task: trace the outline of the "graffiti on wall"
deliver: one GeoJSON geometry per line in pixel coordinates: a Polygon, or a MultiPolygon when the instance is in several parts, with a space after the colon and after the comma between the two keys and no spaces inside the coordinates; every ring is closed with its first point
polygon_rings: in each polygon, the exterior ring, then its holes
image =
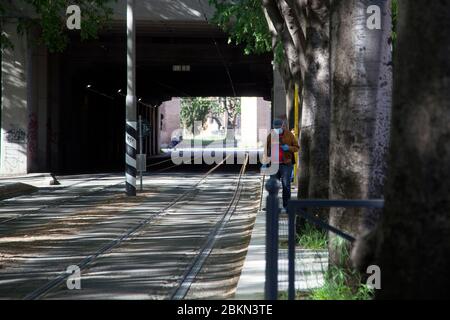
{"type": "Polygon", "coordinates": [[[6,174],[12,174],[22,172],[26,169],[26,152],[27,134],[25,130],[15,127],[11,127],[13,128],[4,132],[4,141],[2,158],[2,172],[6,174]]]}
{"type": "Polygon", "coordinates": [[[4,167],[3,169],[4,173],[14,173],[21,172],[25,166],[26,169],[25,157],[23,157],[23,152],[24,151],[19,148],[12,146],[5,146],[4,153],[4,167]]]}
{"type": "Polygon", "coordinates": [[[21,144],[25,144],[26,142],[27,135],[25,131],[19,128],[14,128],[7,131],[6,132],[6,141],[9,143],[21,144]]]}

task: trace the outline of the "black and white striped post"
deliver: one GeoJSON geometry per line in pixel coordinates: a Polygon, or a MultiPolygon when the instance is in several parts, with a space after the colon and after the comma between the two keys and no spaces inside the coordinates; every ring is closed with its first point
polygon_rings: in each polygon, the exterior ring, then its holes
{"type": "Polygon", "coordinates": [[[137,143],[137,134],[136,107],[137,103],[136,98],[136,41],[135,10],[135,0],[127,0],[127,85],[126,108],[126,152],[125,156],[126,168],[126,192],[128,196],[136,196],[136,187],[137,165],[136,157],[137,143]]]}

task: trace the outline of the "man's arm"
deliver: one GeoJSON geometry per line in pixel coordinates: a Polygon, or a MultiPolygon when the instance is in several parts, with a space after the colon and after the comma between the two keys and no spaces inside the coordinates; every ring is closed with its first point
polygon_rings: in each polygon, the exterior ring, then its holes
{"type": "Polygon", "coordinates": [[[289,147],[289,151],[293,153],[297,153],[299,151],[299,147],[298,142],[294,135],[291,133],[290,132],[291,136],[291,141],[289,142],[291,142],[289,147]]]}
{"type": "Polygon", "coordinates": [[[263,159],[263,163],[267,163],[270,162],[271,152],[271,135],[270,133],[267,137],[267,138],[264,150],[263,159]]]}

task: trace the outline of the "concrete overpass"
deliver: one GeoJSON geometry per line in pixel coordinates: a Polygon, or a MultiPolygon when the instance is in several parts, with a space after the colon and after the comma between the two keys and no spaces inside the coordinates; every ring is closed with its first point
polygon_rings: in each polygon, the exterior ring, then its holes
{"type": "MultiPolygon", "coordinates": [[[[4,28],[15,46],[15,50],[4,50],[2,57],[2,94],[1,174],[20,174],[34,172],[72,173],[76,172],[123,170],[124,128],[124,97],[117,93],[119,89],[125,89],[126,71],[125,1],[121,0],[115,5],[113,20],[96,40],[80,42],[78,34],[71,34],[70,46],[62,54],[51,54],[46,48],[32,44],[38,30],[32,30],[25,36],[17,35],[15,20],[8,21],[4,28]]],[[[208,1],[186,0],[170,1],[137,1],[137,94],[145,104],[140,104],[137,111],[153,123],[153,139],[147,144],[148,154],[158,153],[158,105],[174,96],[260,96],[273,101],[274,78],[270,55],[244,56],[242,48],[227,45],[227,35],[206,21],[213,16],[213,9],[208,5],[208,1]],[[178,71],[178,66],[189,66],[189,71],[178,71]]],[[[275,96],[284,96],[279,83],[275,82],[275,96]]],[[[29,12],[24,8],[20,8],[23,13],[29,12]]],[[[281,101],[278,106],[285,109],[281,101]]]]}

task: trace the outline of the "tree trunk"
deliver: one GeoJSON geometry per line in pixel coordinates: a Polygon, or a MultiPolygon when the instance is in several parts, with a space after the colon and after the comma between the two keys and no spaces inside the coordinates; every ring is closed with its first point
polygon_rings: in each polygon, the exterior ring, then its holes
{"type": "Polygon", "coordinates": [[[436,299],[448,298],[450,294],[450,154],[450,59],[450,1],[435,1],[417,0],[415,1],[399,1],[398,30],[398,38],[395,64],[394,102],[388,178],[386,188],[385,207],[380,230],[378,261],[381,268],[382,290],[377,291],[376,299],[409,299],[413,298],[436,299]]]}
{"type": "Polygon", "coordinates": [[[303,78],[302,71],[302,65],[304,65],[304,54],[302,48],[302,44],[304,41],[303,32],[299,23],[299,19],[296,15],[292,1],[280,0],[281,1],[269,0],[262,0],[262,6],[272,38],[272,46],[275,52],[277,40],[282,42],[284,50],[284,60],[279,65],[280,75],[282,76],[285,89],[286,99],[286,110],[285,119],[289,128],[294,128],[294,97],[295,83],[300,84],[303,78]]]}
{"type": "MultiPolygon", "coordinates": [[[[366,199],[381,198],[383,194],[383,185],[385,174],[385,159],[389,138],[392,75],[391,66],[391,32],[392,28],[391,11],[391,1],[381,0],[371,1],[370,5],[377,5],[381,10],[381,29],[369,29],[366,22],[372,14],[367,13],[369,4],[363,0],[333,0],[331,7],[331,98],[332,111],[330,145],[330,199],[366,199]]],[[[332,208],[330,212],[330,224],[356,237],[366,229],[371,229],[377,220],[379,212],[360,209],[348,209],[332,208]]],[[[330,233],[330,264],[350,265],[349,259],[342,259],[343,250],[350,249],[348,245],[341,246],[334,235],[330,233]]]]}
{"type": "Polygon", "coordinates": [[[294,128],[295,110],[295,82],[291,80],[287,81],[287,85],[285,85],[286,97],[286,123],[288,127],[289,131],[290,130],[294,128]]]}
{"type": "MultiPolygon", "coordinates": [[[[329,149],[330,117],[330,91],[329,84],[330,80],[329,65],[329,1],[315,1],[313,8],[309,8],[310,16],[307,22],[306,37],[306,56],[308,68],[305,73],[303,106],[300,139],[300,165],[299,198],[329,199],[329,149]]],[[[316,215],[323,212],[322,216],[327,217],[326,210],[316,211],[316,215]]]]}

